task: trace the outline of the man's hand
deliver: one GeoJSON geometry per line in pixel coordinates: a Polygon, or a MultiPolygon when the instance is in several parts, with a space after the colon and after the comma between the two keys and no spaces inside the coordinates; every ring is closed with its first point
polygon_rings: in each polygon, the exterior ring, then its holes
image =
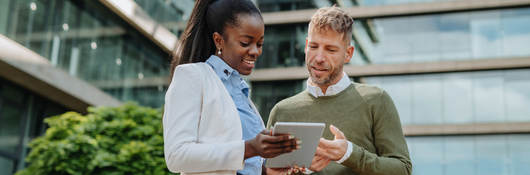
{"type": "Polygon", "coordinates": [[[309,170],[317,172],[322,170],[323,169],[329,164],[331,160],[322,156],[319,155],[315,155],[312,161],[311,168],[310,166],[309,170]]]}
{"type": "Polygon", "coordinates": [[[327,140],[323,138],[321,138],[315,154],[331,160],[334,161],[340,160],[344,155],[347,151],[348,145],[347,141],[342,131],[341,131],[337,128],[331,124],[330,129],[331,133],[335,136],[333,141],[327,140]]]}
{"type": "Polygon", "coordinates": [[[270,158],[278,156],[278,155],[291,152],[299,148],[298,144],[296,139],[290,135],[284,134],[272,136],[270,131],[264,130],[254,138],[250,140],[245,141],[245,152],[244,159],[256,156],[260,156],[264,158],[270,158]]]}

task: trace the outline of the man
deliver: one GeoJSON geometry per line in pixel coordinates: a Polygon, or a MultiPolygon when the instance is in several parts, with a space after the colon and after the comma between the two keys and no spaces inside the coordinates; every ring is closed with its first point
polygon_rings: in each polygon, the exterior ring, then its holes
{"type": "Polygon", "coordinates": [[[326,123],[326,129],[320,142],[311,169],[317,174],[335,175],[342,174],[390,174],[394,175],[411,174],[412,167],[406,143],[403,134],[398,114],[390,97],[386,92],[376,87],[362,84],[352,83],[343,71],[343,65],[350,61],[355,48],[350,44],[353,21],[351,17],[338,7],[320,8],[311,19],[309,25],[305,51],[306,56],[305,60],[310,76],[307,82],[307,89],[299,94],[281,101],[272,109],[268,123],[268,127],[273,126],[275,122],[321,122],[326,123]]]}

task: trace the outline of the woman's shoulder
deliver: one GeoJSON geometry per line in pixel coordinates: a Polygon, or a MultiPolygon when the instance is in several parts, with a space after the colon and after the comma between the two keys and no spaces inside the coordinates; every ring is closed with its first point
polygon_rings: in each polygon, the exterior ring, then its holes
{"type": "Polygon", "coordinates": [[[199,62],[195,63],[191,63],[181,64],[176,67],[176,69],[187,71],[193,71],[193,70],[197,71],[202,69],[206,69],[208,65],[206,63],[202,62],[199,62]]]}
{"type": "Polygon", "coordinates": [[[200,63],[192,63],[182,64],[177,66],[174,71],[174,75],[180,74],[197,75],[201,75],[202,73],[203,72],[208,71],[209,67],[206,63],[202,62],[198,62],[200,63]]]}

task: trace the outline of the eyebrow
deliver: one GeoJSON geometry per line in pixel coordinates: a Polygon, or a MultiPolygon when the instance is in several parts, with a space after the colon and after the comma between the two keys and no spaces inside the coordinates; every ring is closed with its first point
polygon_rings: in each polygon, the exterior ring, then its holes
{"type": "Polygon", "coordinates": [[[250,39],[254,39],[255,38],[249,35],[244,35],[241,37],[245,37],[250,39]]]}
{"type": "MultiPolygon", "coordinates": [[[[251,39],[251,40],[255,38],[254,37],[250,35],[244,35],[241,37],[245,37],[251,39]]],[[[265,38],[263,37],[265,36],[262,36],[261,35],[260,40],[265,38]]]]}

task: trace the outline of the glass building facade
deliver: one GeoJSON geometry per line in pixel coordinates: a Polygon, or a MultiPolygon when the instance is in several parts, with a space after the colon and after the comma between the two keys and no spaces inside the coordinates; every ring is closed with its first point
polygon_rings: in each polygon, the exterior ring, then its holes
{"type": "Polygon", "coordinates": [[[395,103],[401,118],[403,124],[450,124],[473,123],[510,122],[530,122],[530,69],[515,69],[511,70],[477,71],[473,72],[450,73],[413,75],[369,77],[363,79],[366,83],[376,85],[386,90],[392,97],[395,103]]]}
{"type": "MultiPolygon", "coordinates": [[[[119,15],[101,1],[81,0],[0,0],[0,34],[14,41],[45,58],[56,68],[97,88],[121,102],[135,101],[142,105],[161,108],[168,83],[170,53],[139,30],[125,17],[119,15]]],[[[390,66],[404,69],[408,66],[431,66],[471,62],[475,64],[493,60],[499,61],[530,60],[530,12],[530,2],[520,6],[460,9],[449,12],[426,12],[422,14],[370,17],[355,20],[352,43],[356,47],[353,59],[346,66],[362,69],[378,69],[382,66],[390,66]]],[[[530,123],[530,67],[494,66],[484,69],[456,70],[359,75],[354,72],[350,78],[356,82],[376,85],[387,91],[393,99],[398,110],[404,128],[438,126],[465,126],[487,124],[530,123]]],[[[530,153],[526,146],[530,144],[530,129],[519,132],[455,133],[450,134],[434,133],[409,134],[405,132],[413,165],[413,175],[450,174],[481,175],[485,174],[520,175],[530,174],[530,153]]],[[[11,174],[25,166],[23,159],[28,151],[27,144],[31,139],[43,133],[46,128],[43,119],[72,109],[38,95],[0,76],[0,175],[11,174]]],[[[307,33],[307,20],[277,24],[266,24],[263,52],[256,64],[255,74],[263,70],[305,70],[304,50],[307,33]]],[[[375,9],[388,6],[397,7],[411,4],[428,6],[451,1],[457,2],[466,0],[253,0],[264,14],[314,9],[335,4],[344,8],[354,7],[375,9]]],[[[153,21],[158,26],[166,28],[177,37],[182,33],[194,4],[194,0],[132,0],[141,10],[136,11],[140,16],[153,21]]],[[[247,76],[252,89],[251,96],[265,122],[267,122],[270,110],[279,101],[305,90],[306,78],[269,78],[265,80],[257,80],[247,76]]],[[[502,0],[487,0],[502,4],[502,0]]]]}
{"type": "MultiPolygon", "coordinates": [[[[530,55],[530,50],[526,47],[530,42],[530,8],[518,8],[516,9],[504,9],[431,15],[426,15],[410,17],[399,17],[375,19],[370,19],[374,27],[373,32],[377,39],[376,42],[366,42],[373,40],[363,39],[359,39],[368,58],[373,64],[385,64],[419,62],[433,62],[451,60],[464,60],[517,57],[530,55]]],[[[354,30],[365,32],[364,25],[356,24],[354,30]]],[[[360,20],[361,23],[366,20],[360,20]]]]}
{"type": "Polygon", "coordinates": [[[0,20],[0,33],[28,48],[46,58],[55,66],[67,72],[73,76],[88,82],[106,92],[121,101],[136,101],[142,105],[160,107],[163,103],[164,91],[167,87],[166,78],[169,74],[169,54],[163,51],[143,36],[115,14],[96,1],[46,0],[2,0],[1,15],[4,19],[0,20]]]}
{"type": "Polygon", "coordinates": [[[462,136],[440,136],[418,137],[407,137],[407,141],[413,166],[413,174],[424,175],[452,175],[456,174],[469,175],[525,175],[530,173],[529,161],[530,151],[526,145],[530,144],[530,134],[508,134],[506,135],[484,135],[462,136]]]}
{"type": "Polygon", "coordinates": [[[0,79],[0,164],[0,175],[8,175],[25,166],[24,158],[29,151],[27,145],[30,140],[44,133],[46,128],[45,124],[43,122],[44,118],[66,112],[67,108],[24,89],[10,82],[0,79]]]}

